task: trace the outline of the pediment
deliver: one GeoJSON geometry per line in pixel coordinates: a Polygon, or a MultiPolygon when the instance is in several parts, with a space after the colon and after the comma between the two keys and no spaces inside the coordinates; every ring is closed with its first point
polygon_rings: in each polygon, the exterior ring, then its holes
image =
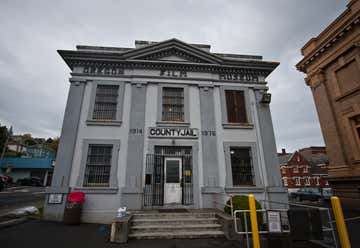
{"type": "Polygon", "coordinates": [[[219,64],[222,60],[218,57],[210,53],[188,44],[175,39],[162,42],[152,45],[133,50],[125,54],[127,60],[138,60],[161,61],[185,62],[194,63],[198,63],[219,64]]]}
{"type": "Polygon", "coordinates": [[[169,48],[171,49],[166,49],[161,51],[157,51],[153,53],[144,55],[142,56],[136,57],[136,59],[145,60],[149,60],[156,61],[154,60],[169,61],[183,62],[204,63],[209,63],[209,61],[203,59],[193,55],[188,52],[186,52],[176,48],[169,48]]]}

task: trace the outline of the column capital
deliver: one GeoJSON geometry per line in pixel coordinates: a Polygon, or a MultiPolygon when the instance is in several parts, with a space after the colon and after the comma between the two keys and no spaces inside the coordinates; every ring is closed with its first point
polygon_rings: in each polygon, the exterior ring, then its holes
{"type": "Polygon", "coordinates": [[[69,82],[72,84],[79,85],[81,83],[88,83],[86,82],[90,81],[92,80],[87,80],[82,78],[69,78],[69,82]]]}
{"type": "Polygon", "coordinates": [[[305,79],[306,84],[312,88],[313,89],[317,87],[321,84],[325,82],[325,75],[323,70],[322,69],[318,69],[318,70],[309,74],[305,79]]]}

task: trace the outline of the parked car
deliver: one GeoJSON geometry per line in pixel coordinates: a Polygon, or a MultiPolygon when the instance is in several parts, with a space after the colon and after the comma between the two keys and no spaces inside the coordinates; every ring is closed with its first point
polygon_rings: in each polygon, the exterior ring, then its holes
{"type": "Polygon", "coordinates": [[[36,177],[33,177],[29,178],[25,178],[19,179],[17,180],[17,184],[24,186],[43,186],[42,181],[40,178],[36,177]]]}
{"type": "Polygon", "coordinates": [[[13,178],[10,176],[6,175],[2,175],[0,176],[2,181],[6,184],[10,184],[13,183],[13,178]]]}
{"type": "Polygon", "coordinates": [[[5,184],[2,179],[1,177],[0,179],[0,190],[1,192],[4,188],[4,184],[5,184]]]}
{"type": "Polygon", "coordinates": [[[319,188],[301,188],[296,192],[292,192],[290,193],[290,197],[297,200],[297,201],[308,200],[313,201],[317,201],[322,199],[321,192],[319,188]]]}
{"type": "Polygon", "coordinates": [[[332,196],[333,196],[332,191],[330,188],[328,189],[323,189],[323,197],[324,201],[330,201],[332,196]]]}

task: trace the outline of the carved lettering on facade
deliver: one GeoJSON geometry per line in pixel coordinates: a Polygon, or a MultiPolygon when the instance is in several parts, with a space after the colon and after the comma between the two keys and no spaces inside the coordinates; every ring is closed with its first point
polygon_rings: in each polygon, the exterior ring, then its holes
{"type": "Polygon", "coordinates": [[[160,70],[160,76],[169,77],[173,77],[186,78],[187,76],[187,72],[185,71],[167,70],[163,69],[165,70],[160,70]]]}
{"type": "Polygon", "coordinates": [[[166,138],[197,138],[198,136],[198,129],[192,128],[176,128],[150,127],[149,130],[149,137],[166,138]]]}
{"type": "Polygon", "coordinates": [[[84,74],[103,75],[109,75],[113,76],[118,75],[123,75],[124,73],[124,69],[119,67],[112,67],[94,66],[87,66],[83,68],[83,72],[84,74]]]}
{"type": "Polygon", "coordinates": [[[219,80],[237,81],[243,81],[254,82],[258,82],[258,76],[254,74],[246,73],[220,73],[219,76],[219,80]]]}

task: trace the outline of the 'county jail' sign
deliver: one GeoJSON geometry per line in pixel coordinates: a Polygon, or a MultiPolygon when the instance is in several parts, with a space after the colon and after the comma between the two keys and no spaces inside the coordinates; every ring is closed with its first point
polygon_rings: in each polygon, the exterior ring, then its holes
{"type": "Polygon", "coordinates": [[[192,128],[181,128],[175,127],[177,128],[167,127],[150,127],[148,132],[150,138],[198,138],[198,129],[192,128]]]}

